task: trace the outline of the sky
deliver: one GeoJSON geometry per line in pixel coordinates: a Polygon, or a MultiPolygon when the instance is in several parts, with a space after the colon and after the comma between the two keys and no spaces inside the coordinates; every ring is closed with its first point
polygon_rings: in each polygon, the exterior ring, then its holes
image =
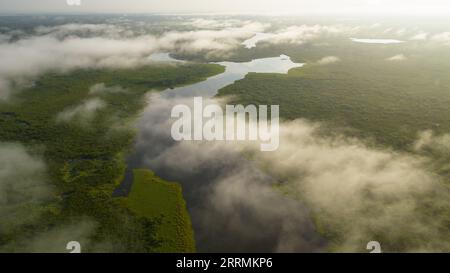
{"type": "Polygon", "coordinates": [[[446,0],[0,0],[0,13],[20,12],[24,13],[45,12],[88,12],[141,13],[204,13],[209,12],[222,13],[333,13],[396,14],[431,15],[450,15],[450,1],[446,0]],[[79,6],[67,4],[73,1],[82,1],[79,6]]]}

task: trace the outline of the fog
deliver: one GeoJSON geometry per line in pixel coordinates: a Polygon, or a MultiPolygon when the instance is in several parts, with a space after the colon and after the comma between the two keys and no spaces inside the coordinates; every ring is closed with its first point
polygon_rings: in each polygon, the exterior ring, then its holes
{"type": "Polygon", "coordinates": [[[53,191],[46,175],[46,165],[42,159],[36,156],[31,155],[24,146],[14,143],[6,143],[0,142],[0,214],[2,218],[0,222],[0,230],[1,232],[27,224],[32,222],[40,216],[39,213],[29,213],[29,207],[39,205],[51,200],[53,191]]]}
{"type": "MultiPolygon", "coordinates": [[[[271,153],[260,153],[258,143],[246,142],[173,142],[170,136],[170,109],[176,103],[192,104],[186,99],[169,99],[153,95],[138,124],[136,152],[129,161],[132,167],[149,167],[165,179],[181,182],[192,219],[200,251],[276,251],[281,252],[364,251],[366,243],[378,239],[384,247],[395,246],[397,251],[436,251],[449,248],[445,225],[448,221],[448,189],[444,187],[440,177],[429,167],[431,161],[426,152],[442,153],[449,150],[449,136],[427,131],[421,133],[412,149],[417,153],[398,152],[385,148],[375,148],[361,140],[351,139],[341,135],[329,136],[321,134],[322,124],[300,120],[281,123],[280,149],[271,153]]],[[[257,33],[271,30],[261,43],[301,45],[320,38],[359,34],[360,27],[341,25],[294,25],[272,30],[269,24],[255,21],[227,19],[223,21],[197,18],[183,23],[200,29],[188,31],[167,31],[158,35],[136,33],[131,29],[115,25],[70,24],[49,27],[37,26],[32,34],[20,36],[18,40],[11,40],[13,30],[0,36],[0,99],[8,99],[23,86],[27,86],[44,73],[54,71],[65,73],[78,68],[121,68],[136,67],[152,63],[151,54],[161,52],[186,53],[204,53],[222,56],[237,48],[243,47],[242,42],[257,33]]],[[[22,205],[44,202],[51,198],[52,188],[46,183],[44,162],[19,144],[0,144],[0,189],[1,215],[7,215],[0,228],[18,227],[39,217],[31,214],[19,219],[8,218],[12,211],[17,214],[22,205]]],[[[60,122],[72,122],[80,119],[88,122],[106,104],[97,95],[110,92],[128,92],[118,86],[108,87],[100,83],[91,87],[90,97],[80,104],[66,109],[55,119],[60,122]]],[[[70,233],[84,239],[95,229],[95,223],[88,219],[78,235],[71,224],[40,234],[30,242],[21,242],[23,249],[34,251],[42,246],[49,237],[64,238],[70,233]]],[[[384,32],[407,37],[408,42],[450,44],[449,32],[435,33],[373,25],[384,32]]],[[[341,61],[338,56],[325,56],[315,61],[319,65],[327,65],[341,61]]],[[[407,56],[400,54],[389,57],[387,61],[407,61],[407,56]]]]}
{"type": "Polygon", "coordinates": [[[399,247],[398,251],[435,251],[449,247],[443,232],[446,219],[445,210],[429,216],[424,208],[430,200],[438,207],[445,204],[449,196],[439,178],[428,169],[428,158],[411,154],[372,148],[359,140],[340,136],[328,137],[320,134],[321,124],[300,120],[281,123],[280,149],[274,152],[260,152],[258,142],[173,142],[170,137],[170,108],[175,104],[193,104],[187,99],[165,99],[154,94],[138,125],[139,133],[136,146],[136,154],[128,161],[134,167],[150,167],[159,175],[167,179],[181,182],[196,232],[199,251],[323,251],[328,248],[337,251],[364,251],[366,243],[372,240],[380,240],[382,245],[399,247]],[[338,243],[328,242],[313,230],[319,228],[325,234],[331,232],[338,243]]]}
{"type": "MultiPolygon", "coordinates": [[[[256,42],[275,45],[284,44],[302,45],[323,38],[350,37],[358,35],[368,30],[376,30],[381,33],[397,36],[409,41],[450,45],[450,32],[427,33],[418,29],[394,28],[378,24],[370,26],[365,25],[323,24],[296,24],[275,28],[266,21],[248,20],[227,17],[220,19],[192,18],[186,21],[178,22],[178,26],[187,24],[195,29],[185,31],[167,30],[159,34],[152,33],[133,24],[76,24],[72,23],[52,26],[36,26],[32,31],[27,33],[18,29],[5,29],[0,37],[0,100],[8,100],[14,91],[32,85],[36,77],[48,72],[56,72],[63,73],[82,68],[125,68],[136,67],[152,63],[151,54],[165,52],[188,55],[201,54],[208,58],[226,59],[233,50],[243,47],[242,42],[258,37],[250,47],[257,46],[256,42]]],[[[380,43],[401,42],[395,39],[353,39],[359,42],[380,43]]]]}
{"type": "Polygon", "coordinates": [[[80,104],[69,108],[58,114],[56,118],[57,122],[68,122],[72,121],[76,119],[84,124],[88,123],[93,119],[96,112],[106,107],[106,103],[100,98],[93,97],[86,100],[80,104]]]}
{"type": "Polygon", "coordinates": [[[256,32],[265,30],[266,25],[256,22],[243,22],[242,26],[215,30],[204,30],[180,32],[170,31],[159,36],[151,35],[136,35],[125,38],[116,38],[125,30],[119,26],[115,28],[105,25],[96,26],[92,25],[65,25],[48,28],[44,31],[42,27],[37,27],[37,33],[45,33],[25,37],[15,42],[0,44],[0,95],[0,99],[8,99],[14,89],[19,89],[43,73],[52,71],[65,72],[79,68],[128,68],[148,64],[153,61],[147,57],[152,53],[159,52],[191,52],[207,51],[211,54],[219,55],[236,47],[245,39],[252,36],[256,32]],[[91,35],[98,33],[99,36],[87,37],[77,37],[88,30],[91,35]]]}

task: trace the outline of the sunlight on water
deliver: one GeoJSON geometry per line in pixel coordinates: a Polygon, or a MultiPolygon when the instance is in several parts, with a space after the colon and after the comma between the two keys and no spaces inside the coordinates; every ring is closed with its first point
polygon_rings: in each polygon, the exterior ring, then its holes
{"type": "Polygon", "coordinates": [[[165,97],[192,97],[196,96],[211,97],[217,94],[218,90],[239,80],[244,78],[249,73],[273,73],[286,74],[290,69],[304,66],[304,63],[293,63],[289,56],[281,55],[279,57],[256,59],[249,62],[242,63],[232,62],[218,62],[217,64],[227,67],[224,73],[209,78],[205,81],[190,85],[166,90],[161,94],[165,97]]]}

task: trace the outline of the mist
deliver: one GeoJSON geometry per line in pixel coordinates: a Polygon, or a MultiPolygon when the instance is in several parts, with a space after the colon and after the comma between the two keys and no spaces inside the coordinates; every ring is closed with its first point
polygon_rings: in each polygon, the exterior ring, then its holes
{"type": "MultiPolygon", "coordinates": [[[[280,149],[270,153],[261,153],[257,142],[173,142],[170,135],[170,110],[174,104],[191,104],[191,100],[167,99],[154,94],[137,125],[136,153],[129,158],[128,162],[132,168],[148,167],[164,178],[182,183],[185,197],[193,223],[199,251],[230,252],[295,252],[364,251],[367,241],[378,240],[387,251],[423,252],[449,250],[447,228],[449,191],[438,174],[430,167],[434,162],[426,152],[448,153],[449,135],[437,135],[431,131],[422,132],[409,153],[374,147],[363,140],[354,139],[341,135],[328,136],[323,134],[324,125],[302,120],[281,123],[280,149]]],[[[39,76],[48,72],[65,73],[75,69],[94,68],[128,68],[151,64],[150,54],[166,52],[225,57],[233,50],[242,47],[242,42],[259,32],[271,31],[262,43],[275,44],[302,45],[321,38],[352,35],[363,30],[361,26],[298,24],[275,29],[269,24],[255,21],[226,19],[222,21],[196,18],[182,23],[199,29],[184,31],[167,31],[163,33],[142,33],[124,26],[104,24],[68,24],[49,27],[37,26],[31,34],[22,33],[15,40],[11,30],[0,37],[0,99],[7,100],[21,88],[28,86],[39,76]]],[[[0,144],[0,161],[4,167],[0,169],[0,189],[1,215],[26,214],[20,211],[22,205],[40,204],[51,198],[52,189],[45,179],[45,163],[19,144],[0,144]]],[[[100,83],[91,87],[90,97],[80,104],[66,109],[55,119],[59,122],[90,121],[98,111],[107,106],[104,101],[94,96],[110,92],[128,92],[119,86],[108,87],[100,83]]],[[[95,227],[95,221],[87,220],[78,234],[70,224],[38,235],[29,242],[20,242],[26,251],[38,251],[45,248],[58,252],[62,243],[59,238],[66,238],[69,233],[82,240],[87,240],[95,227]],[[55,247],[44,246],[49,237],[58,238],[55,247]]],[[[419,29],[395,28],[377,24],[370,27],[384,33],[407,38],[408,42],[450,44],[449,32],[430,33],[419,29]]],[[[31,214],[19,219],[8,218],[0,224],[0,228],[19,227],[34,220],[38,215],[31,214]]],[[[325,56],[315,61],[319,65],[327,65],[341,61],[339,56],[325,56]]],[[[388,57],[387,61],[407,61],[409,56],[400,54],[388,57]]],[[[209,100],[214,103],[225,101],[209,100]]]]}
{"type": "Polygon", "coordinates": [[[240,45],[243,39],[249,38],[256,32],[264,30],[267,26],[256,22],[244,22],[242,26],[215,30],[202,30],[181,32],[170,31],[159,36],[153,35],[136,35],[125,38],[117,38],[125,30],[120,27],[115,28],[107,25],[65,25],[48,28],[37,27],[37,33],[45,33],[41,35],[25,36],[17,41],[9,43],[0,44],[0,90],[0,99],[7,100],[13,91],[25,86],[44,73],[57,71],[61,73],[76,69],[89,68],[128,68],[151,64],[152,60],[148,58],[152,53],[161,52],[188,52],[193,53],[203,51],[219,55],[240,45]],[[93,37],[77,37],[87,30],[93,37]]]}
{"type": "Polygon", "coordinates": [[[39,210],[30,214],[30,208],[35,206],[40,205],[52,200],[53,189],[46,176],[46,165],[42,159],[29,153],[25,147],[19,144],[13,143],[0,143],[0,214],[2,218],[0,222],[0,231],[10,230],[32,222],[40,216],[39,210]]]}
{"type": "Polygon", "coordinates": [[[445,224],[448,219],[444,208],[450,193],[440,178],[428,168],[429,157],[372,147],[360,140],[348,138],[341,135],[331,137],[322,134],[322,124],[299,120],[281,123],[280,148],[274,152],[260,152],[258,142],[173,142],[170,136],[170,108],[176,104],[192,104],[189,100],[167,99],[152,94],[149,104],[138,125],[139,133],[135,147],[136,153],[128,162],[134,167],[149,167],[163,178],[181,182],[192,219],[200,251],[235,251],[314,252],[327,250],[348,252],[363,251],[367,242],[378,239],[387,251],[404,251],[408,252],[439,251],[450,247],[446,241],[445,224]],[[434,207],[436,214],[432,217],[423,209],[427,206],[434,207]]]}
{"type": "Polygon", "coordinates": [[[442,45],[450,44],[450,32],[425,32],[417,28],[395,28],[378,24],[371,25],[361,24],[305,24],[285,23],[275,28],[270,21],[241,19],[230,17],[224,17],[220,19],[190,17],[185,21],[177,21],[174,26],[186,26],[194,28],[190,30],[167,30],[161,33],[151,32],[152,25],[139,22],[108,22],[96,24],[78,24],[72,23],[50,26],[38,26],[27,32],[17,29],[3,30],[0,39],[0,100],[8,100],[15,91],[32,86],[35,79],[41,75],[49,72],[66,73],[76,69],[95,68],[130,68],[153,64],[150,55],[154,53],[168,52],[184,56],[199,54],[208,58],[223,60],[227,59],[233,51],[242,47],[242,42],[252,37],[257,33],[266,33],[258,42],[273,45],[303,45],[322,38],[350,37],[369,31],[377,33],[381,36],[389,34],[418,43],[426,43],[442,45]]]}

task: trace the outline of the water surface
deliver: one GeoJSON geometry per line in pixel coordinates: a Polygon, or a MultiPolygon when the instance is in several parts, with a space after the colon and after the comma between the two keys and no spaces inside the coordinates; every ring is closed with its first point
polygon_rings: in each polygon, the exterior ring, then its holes
{"type": "Polygon", "coordinates": [[[166,89],[162,94],[165,98],[174,97],[193,97],[197,96],[208,97],[212,97],[216,95],[220,89],[235,82],[236,81],[244,78],[247,74],[252,72],[257,73],[275,73],[286,74],[290,69],[304,66],[304,63],[293,63],[289,56],[281,55],[278,57],[257,59],[249,62],[238,63],[236,62],[220,62],[216,63],[225,67],[225,72],[223,73],[209,78],[205,81],[190,85],[171,89],[166,89]]]}
{"type": "MultiPolygon", "coordinates": [[[[137,123],[137,134],[134,151],[127,159],[127,168],[124,180],[116,191],[114,196],[126,196],[130,191],[133,179],[133,168],[149,168],[162,178],[169,181],[177,181],[182,185],[183,193],[192,222],[198,252],[274,252],[278,251],[309,252],[321,251],[325,244],[324,240],[316,233],[307,208],[300,203],[273,190],[274,179],[263,172],[250,160],[235,152],[224,150],[215,155],[215,142],[208,142],[198,146],[192,143],[176,142],[171,138],[170,130],[171,122],[170,112],[173,106],[181,102],[190,101],[195,96],[210,98],[217,94],[218,90],[243,78],[249,73],[287,73],[289,69],[303,66],[303,64],[292,62],[289,56],[283,55],[278,57],[258,59],[244,63],[224,62],[217,63],[225,67],[225,72],[191,85],[166,90],[159,94],[153,94],[137,123]],[[244,187],[237,192],[231,207],[223,204],[217,204],[216,194],[228,177],[236,182],[232,177],[240,172],[241,181],[235,186],[244,187]]],[[[157,56],[158,60],[175,61],[167,54],[157,56]]],[[[229,191],[219,195],[227,198],[229,191]]]]}

